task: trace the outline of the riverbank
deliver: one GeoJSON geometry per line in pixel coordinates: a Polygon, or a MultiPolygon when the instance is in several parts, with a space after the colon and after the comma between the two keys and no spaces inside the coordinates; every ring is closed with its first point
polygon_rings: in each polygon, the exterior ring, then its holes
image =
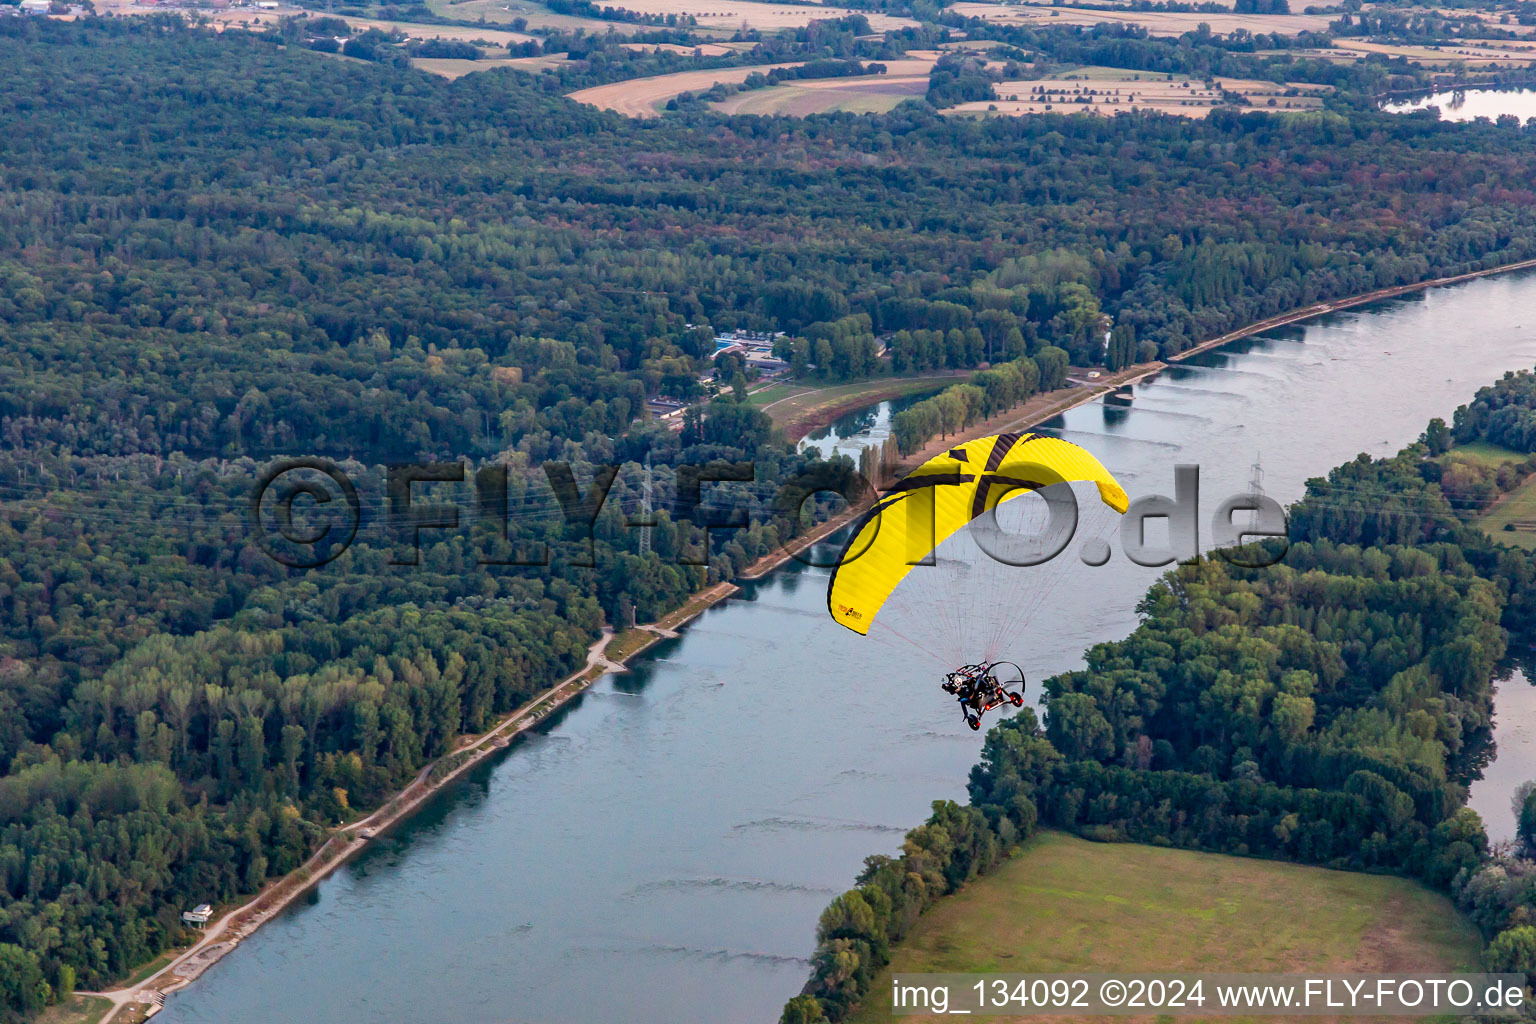
{"type": "MultiPolygon", "coordinates": [[[[658,644],[628,663],[644,680],[605,679],[516,744],[524,748],[484,764],[386,835],[397,856],[370,850],[330,877],[313,907],[304,898],[241,944],[240,951],[172,999],[154,1024],[247,1024],[371,1013],[397,1019],[470,1019],[497,1005],[552,1024],[621,1020],[642,1024],[758,1017],[803,985],[816,921],[830,899],[846,890],[870,852],[899,853],[900,835],[927,818],[933,796],[962,800],[980,739],[953,723],[915,651],[827,628],[824,577],[789,565],[716,606],[681,641],[658,644]],[[730,800],[700,797],[699,778],[737,777],[743,790],[730,800]],[[572,821],[573,808],[590,827],[529,827],[572,821]]],[[[1505,369],[1533,364],[1529,309],[1536,300],[1536,274],[1526,273],[1444,289],[1427,302],[1385,303],[1237,344],[1136,384],[1138,411],[1103,409],[1103,398],[1048,421],[1096,452],[1112,473],[1139,472],[1141,488],[1157,486],[1160,466],[1201,463],[1203,488],[1214,494],[1239,493],[1251,474],[1246,454],[1263,450],[1266,489],[1282,501],[1295,500],[1306,479],[1363,451],[1389,455],[1505,369]]],[[[1084,649],[1129,635],[1137,625],[1134,603],[1160,572],[1137,566],[1118,555],[1041,606],[1027,656],[1038,679],[1079,668],[1084,649]]],[[[1536,774],[1517,747],[1500,739],[1500,752],[1516,782],[1536,774]]],[[[1488,804],[1508,819],[1509,797],[1489,787],[1488,804]]],[[[1505,733],[1519,725],[1507,709],[1500,714],[1505,733]]]]}
{"type": "Polygon", "coordinates": [[[1499,91],[1536,89],[1536,80],[1527,75],[1514,81],[1502,80],[1496,78],[1489,80],[1454,80],[1410,89],[1388,90],[1375,94],[1373,98],[1378,106],[1395,101],[1408,101],[1431,96],[1437,93],[1477,90],[1499,91]]]}
{"type": "Polygon", "coordinates": [[[1072,387],[1036,394],[1020,405],[949,435],[935,438],[917,452],[903,458],[897,465],[898,472],[909,471],[931,458],[968,441],[992,434],[1024,430],[1155,374],[1166,367],[1166,363],[1154,361],[1129,367],[1072,387]]]}
{"type": "Polygon", "coordinates": [[[1300,308],[1265,319],[1201,343],[1167,358],[1170,363],[1180,362],[1192,356],[1262,332],[1353,307],[1430,289],[1527,269],[1536,269],[1536,259],[1529,259],[1492,268],[1376,290],[1370,292],[1300,308]]]}
{"type": "Polygon", "coordinates": [[[1299,308],[1258,321],[1208,340],[1160,361],[1138,364],[1069,389],[1064,396],[1062,389],[1035,395],[1021,406],[950,435],[932,440],[922,449],[898,462],[898,471],[906,471],[957,445],[989,434],[1027,429],[1120,388],[1152,376],[1171,365],[1253,335],[1346,309],[1430,289],[1497,275],[1536,268],[1536,258],[1482,270],[1382,289],[1299,308]]]}
{"type": "Polygon", "coordinates": [[[132,984],[106,991],[81,993],[111,1002],[97,1024],[112,1022],[125,1007],[141,1008],[143,1018],[157,1013],[167,995],[188,986],[256,930],[362,850],[377,835],[405,819],[449,783],[496,752],[509,746],[513,738],[553,713],[608,672],[625,671],[627,661],[663,637],[677,636],[677,629],[738,590],[731,582],[720,582],[699,592],[680,608],[637,629],[652,631],[652,640],[615,660],[608,651],[616,636],[607,628],[589,648],[584,667],[507,715],[484,734],[461,737],[454,751],[424,766],[413,781],[373,813],[337,829],[299,868],[263,889],[257,896],[206,926],[201,938],[162,968],[132,984]]]}
{"type": "MultiPolygon", "coordinates": [[[[966,441],[996,433],[1031,426],[1094,400],[1104,395],[1154,374],[1166,366],[1160,362],[1137,365],[1078,386],[1037,394],[1015,408],[943,438],[935,439],[918,452],[904,458],[895,465],[898,473],[907,472],[933,457],[966,441]]],[[[867,500],[851,506],[838,515],[796,538],[776,552],[763,558],[737,576],[741,579],[754,580],[762,578],[808,548],[835,532],[863,512],[873,501],[867,500]]]]}
{"type": "MultiPolygon", "coordinates": [[[[991,422],[977,427],[978,434],[1006,429],[1017,422],[1030,427],[1044,419],[1095,399],[1105,392],[1129,382],[1131,377],[1140,378],[1153,373],[1162,368],[1161,364],[1150,364],[1126,372],[1130,376],[1122,380],[1119,375],[1096,379],[1087,385],[1036,396],[1028,403],[998,417],[991,422]]],[[[318,860],[320,854],[328,852],[323,849],[302,870],[312,872],[303,879],[295,879],[292,890],[282,889],[288,879],[281,881],[224,920],[235,917],[241,909],[268,909],[272,911],[257,920],[253,917],[242,922],[236,941],[249,936],[263,922],[276,916],[276,912],[342,863],[366,843],[359,835],[356,843],[333,838],[334,846],[324,860],[318,860]],[[262,903],[263,898],[285,896],[282,903],[262,903]]],[[[488,756],[489,750],[476,757],[474,751],[484,749],[478,744],[484,744],[486,737],[496,735],[499,730],[493,730],[482,737],[466,739],[458,752],[439,762],[447,774],[435,779],[430,776],[430,767],[400,795],[412,797],[407,803],[386,805],[392,812],[386,821],[382,820],[366,827],[381,828],[394,824],[432,795],[447,781],[478,762],[480,757],[488,756]],[[464,762],[450,761],[467,751],[476,760],[464,762]]],[[[835,521],[820,526],[795,542],[787,551],[776,552],[753,566],[742,574],[742,578],[755,579],[766,575],[792,557],[792,553],[800,550],[836,529],[841,523],[835,521]]],[[[134,986],[125,986],[121,991],[124,997],[113,1005],[118,1008],[139,990],[165,981],[167,989],[172,987],[169,977],[171,973],[181,974],[178,968],[198,949],[194,948],[181,956],[164,970],[157,972],[134,986]]],[[[584,689],[596,676],[590,674],[595,671],[599,675],[606,670],[603,666],[620,660],[610,658],[608,646],[612,641],[605,636],[594,660],[594,652],[589,651],[589,666],[561,684],[582,680],[579,688],[584,689]]],[[[507,718],[501,724],[504,728],[509,720],[519,728],[523,728],[520,717],[528,714],[538,706],[543,706],[547,714],[581,689],[572,689],[546,706],[541,703],[561,688],[557,687],[555,691],[551,691],[507,718]]],[[[698,605],[691,601],[684,609],[696,608],[695,614],[728,596],[730,584],[720,584],[705,592],[698,605]]],[[[237,935],[233,932],[227,934],[221,933],[219,940],[205,934],[199,946],[211,946],[216,942],[237,935]]],[[[204,968],[229,951],[225,949],[201,966],[204,968]]],[[[1274,325],[1267,323],[1244,333],[1255,333],[1274,325]]],[[[643,651],[644,647],[623,656],[626,661],[643,651]]],[[[1512,266],[1508,270],[1532,265],[1536,260],[1512,266]]],[[[1309,315],[1330,311],[1328,307],[1311,311],[1309,315]]],[[[349,826],[349,830],[356,830],[364,824],[360,822],[349,826]]],[[[507,731],[503,737],[509,740],[515,731],[507,731]]],[[[175,983],[174,988],[184,987],[187,981],[175,983]]],[[[675,624],[662,626],[675,632],[675,624]]],[[[1225,341],[1241,335],[1223,336],[1225,341]]],[[[1447,283],[1454,283],[1458,279],[1447,279],[1447,283]]],[[[1243,420],[1252,423],[1246,414],[1243,420]]],[[[648,639],[646,646],[656,641],[648,639]]],[[[952,446],[953,440],[943,443],[952,446]]],[[[1357,301],[1371,301],[1368,297],[1357,301]]],[[[1288,411],[1286,417],[1296,415],[1288,411]]],[[[1487,276],[1486,272],[1475,276],[1487,276]]],[[[1439,380],[1440,375],[1435,375],[1435,380],[1439,380]]],[[[606,780],[603,785],[610,786],[606,780]]]]}
{"type": "Polygon", "coordinates": [[[916,376],[881,378],[828,387],[797,387],[779,384],[763,389],[763,397],[773,397],[772,401],[759,404],[759,408],[770,416],[792,442],[798,442],[811,433],[827,426],[840,417],[884,401],[937,391],[970,378],[971,370],[944,370],[916,376]],[[780,390],[792,392],[775,398],[780,390]]]}

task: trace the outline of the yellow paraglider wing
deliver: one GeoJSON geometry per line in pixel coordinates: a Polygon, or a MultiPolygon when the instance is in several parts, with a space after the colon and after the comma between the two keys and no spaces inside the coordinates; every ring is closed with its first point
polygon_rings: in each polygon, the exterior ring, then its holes
{"type": "Polygon", "coordinates": [[[1094,482],[1104,503],[1123,514],[1130,504],[1125,491],[1097,459],[1083,448],[1061,439],[1025,433],[994,435],[967,442],[925,462],[885,494],[860,520],[832,572],[828,590],[829,612],[837,622],[860,634],[867,634],[877,613],[900,582],[944,540],[1002,502],[1059,482],[1094,482]]]}

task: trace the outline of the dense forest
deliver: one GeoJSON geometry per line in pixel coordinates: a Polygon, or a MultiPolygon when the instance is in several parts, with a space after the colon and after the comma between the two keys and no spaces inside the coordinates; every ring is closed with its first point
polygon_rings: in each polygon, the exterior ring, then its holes
{"type": "MultiPolygon", "coordinates": [[[[881,116],[727,118],[701,108],[634,122],[563,99],[568,89],[680,64],[582,37],[583,58],[557,76],[502,70],[446,81],[411,69],[382,37],[342,59],[299,30],[205,32],[166,18],[0,21],[0,724],[0,1020],[22,1019],[74,988],[102,988],[183,937],[179,910],[202,900],[225,906],[297,865],[331,827],[372,807],[444,751],[577,668],[602,627],[655,617],[776,548],[798,525],[773,500],[780,481],[814,470],[834,481],[853,471],[792,450],[764,413],[729,393],[690,413],[680,433],[646,419],[648,397],[694,393],[712,364],[716,329],[779,331],[796,372],[826,380],[945,369],[975,373],[903,420],[904,448],[1060,383],[1068,363],[1125,365],[1308,302],[1536,255],[1531,129],[1380,115],[1350,106],[1299,116],[953,119],[918,101],[881,116]],[[366,497],[358,542],[324,569],[289,569],[263,554],[245,520],[247,492],[270,459],[295,453],[336,459],[366,497]],[[425,530],[415,565],[385,526],[385,464],[417,458],[463,464],[465,482],[431,487],[474,513],[483,472],[505,485],[457,530],[425,530]],[[612,491],[591,524],[568,516],[544,464],[569,463],[578,495],[612,472],[612,491]],[[678,499],[685,467],[746,462],[753,481],[712,485],[700,505],[678,499]],[[645,459],[653,463],[659,510],[644,551],[636,528],[645,459]],[[709,532],[706,521],[724,505],[751,510],[746,527],[709,532]],[[505,565],[544,545],[549,566],[505,565]]],[[[1362,629],[1396,601],[1416,610],[1429,594],[1464,612],[1402,648],[1347,656],[1345,665],[1409,679],[1387,719],[1355,722],[1320,653],[1352,622],[1296,624],[1272,663],[1313,674],[1314,715],[1341,730],[1393,729],[1396,713],[1435,727],[1409,761],[1363,769],[1420,804],[1383,841],[1415,852],[1428,877],[1467,856],[1441,833],[1433,743],[1448,744],[1485,709],[1474,685],[1449,704],[1422,688],[1443,648],[1495,658],[1498,591],[1448,555],[1390,552],[1381,587],[1342,537],[1307,572],[1371,577],[1362,629]]],[[[1212,39],[1189,45],[1100,32],[1052,31],[1018,38],[1062,61],[1092,58],[1180,70],[1234,67],[1309,80],[1338,72],[1212,39]]],[[[1167,770],[1240,787],[1293,760],[1318,778],[1344,770],[1321,745],[1258,734],[1240,750],[1170,734],[1167,770]]],[[[785,58],[870,62],[937,39],[942,27],[860,41],[858,24],[840,23],[766,40],[743,63],[785,58]]],[[[1246,587],[1235,629],[1270,630],[1259,579],[1209,579],[1212,595],[1246,587]]],[[[1148,703],[1139,724],[1108,715],[1110,745],[1145,735],[1158,711],[1148,703]]],[[[1081,824],[1144,828],[1131,803],[1119,818],[1086,802],[1081,824]]],[[[1340,83],[1363,90],[1395,73],[1370,64],[1340,83]]],[[[1336,803],[1396,797],[1372,783],[1336,803]]],[[[1119,654],[1136,673],[1154,672],[1140,649],[1119,654]]],[[[1070,722],[1052,718],[1046,734],[1067,743],[1070,722]]],[[[1307,839],[1320,858],[1344,840],[1307,839]]]]}
{"type": "Polygon", "coordinates": [[[1536,375],[1523,370],[1483,389],[1447,424],[1434,419],[1419,442],[1388,459],[1359,458],[1309,482],[1305,498],[1291,509],[1291,542],[1283,563],[1251,570],[1214,556],[1174,569],[1142,599],[1139,626],[1127,639],[1090,648],[1084,669],[1047,679],[1044,723],[1027,709],[993,727],[970,778],[970,807],[939,803],[928,823],[908,835],[900,858],[870,857],[855,887],[821,916],[812,979],[781,1017],[789,1024],[842,1019],[856,1004],[923,909],[992,866],[1041,825],[1068,830],[1101,841],[1134,841],[1407,875],[1451,892],[1488,938],[1488,969],[1536,974],[1536,787],[1527,787],[1514,850],[1490,850],[1482,820],[1464,802],[1491,721],[1492,685],[1514,637],[1529,646],[1536,581],[1531,552],[1499,544],[1468,521],[1536,468],[1531,460],[1511,459],[1508,474],[1458,456],[1455,443],[1497,442],[1519,456],[1536,450],[1536,375]]]}
{"type": "Polygon", "coordinates": [[[681,118],[638,124],[544,95],[534,77],[506,71],[445,82],[420,74],[335,60],[248,37],[23,22],[8,25],[7,91],[0,114],[30,125],[8,145],[5,185],[17,198],[0,217],[8,345],[0,402],[8,444],[112,455],[176,450],[207,456],[294,449],[399,454],[494,451],[527,435],[616,434],[639,410],[631,381],[652,392],[705,354],[688,324],[801,331],[863,313],[875,334],[981,328],[989,311],[1011,316],[1027,349],[1057,345],[1079,364],[1103,361],[1106,317],[1160,355],[1299,304],[1536,255],[1529,139],[1524,130],[1369,114],[1215,115],[1201,123],[1160,116],[951,120],[909,104],[883,118],[681,118]],[[511,383],[501,369],[539,370],[548,387],[511,383]],[[392,400],[360,402],[369,387],[392,400]]]}

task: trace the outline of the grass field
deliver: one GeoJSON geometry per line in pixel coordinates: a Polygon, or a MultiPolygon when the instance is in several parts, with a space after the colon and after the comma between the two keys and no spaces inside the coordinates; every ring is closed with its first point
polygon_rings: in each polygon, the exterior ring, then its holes
{"type": "Polygon", "coordinates": [[[178,947],[163,952],[152,960],[139,966],[131,975],[118,986],[125,988],[137,986],[159,971],[166,967],[181,954],[187,951],[188,947],[178,947]]]}
{"type": "Polygon", "coordinates": [[[1536,520],[1536,476],[1531,476],[1513,490],[1504,495],[1491,506],[1486,514],[1473,522],[1496,542],[1536,551],[1536,532],[1528,529],[1506,530],[1504,525],[1518,521],[1531,522],[1536,520]]]}
{"type": "MultiPolygon", "coordinates": [[[[1007,864],[936,905],[893,952],[893,964],[877,978],[865,1004],[850,1020],[860,1024],[890,1021],[890,971],[951,972],[1270,971],[1398,972],[1475,969],[1481,944],[1476,930],[1445,897],[1404,879],[1131,844],[1099,844],[1048,831],[1036,837],[1007,864]]],[[[901,1020],[936,1021],[940,1017],[912,1016],[901,1020]]]]}
{"type": "Polygon", "coordinates": [[[886,82],[882,89],[816,89],[797,86],[780,86],[734,96],[716,105],[716,109],[729,114],[802,117],[820,113],[886,113],[908,99],[922,96],[926,91],[926,81],[919,87],[906,87],[886,82]]]}
{"type": "Polygon", "coordinates": [[[1110,81],[1123,82],[1160,79],[1168,79],[1168,75],[1158,75],[1151,72],[1103,66],[1085,65],[1061,71],[1044,77],[1041,81],[1110,81]]]}
{"type": "Polygon", "coordinates": [[[658,635],[652,631],[636,628],[631,628],[617,632],[604,649],[604,656],[614,662],[621,663],[658,640],[658,635]]]}
{"type": "MultiPolygon", "coordinates": [[[[1536,550],[1536,530],[1505,530],[1505,524],[1518,521],[1536,522],[1536,476],[1532,476],[1496,501],[1483,516],[1473,519],[1471,524],[1482,530],[1496,542],[1520,547],[1529,550],[1536,550]]],[[[1523,461],[1527,456],[1513,450],[1484,442],[1475,442],[1455,446],[1441,461],[1455,457],[1491,468],[1496,468],[1506,463],[1523,461]]]]}
{"type": "Polygon", "coordinates": [[[36,1020],[35,1024],[96,1024],[111,1006],[110,1000],[96,996],[74,995],[69,1000],[45,1010],[36,1020]]]}
{"type": "Polygon", "coordinates": [[[968,377],[968,372],[960,375],[945,373],[909,378],[884,378],[828,387],[807,387],[796,384],[781,384],[750,394],[749,401],[766,412],[793,437],[801,436],[833,416],[836,410],[850,410],[884,400],[935,391],[968,377]]]}
{"type": "Polygon", "coordinates": [[[1509,462],[1520,461],[1526,458],[1523,454],[1501,446],[1485,442],[1473,442],[1454,446],[1447,456],[1460,456],[1480,465],[1496,468],[1509,462]]]}

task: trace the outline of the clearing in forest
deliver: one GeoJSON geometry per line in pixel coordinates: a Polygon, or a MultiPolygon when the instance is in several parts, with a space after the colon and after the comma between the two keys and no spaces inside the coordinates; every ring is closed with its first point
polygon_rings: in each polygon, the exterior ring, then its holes
{"type": "Polygon", "coordinates": [[[454,58],[412,58],[412,65],[427,72],[451,79],[455,79],[470,73],[488,71],[500,68],[512,68],[534,73],[566,63],[567,57],[564,53],[524,58],[484,58],[477,60],[454,58]]]}
{"type": "Polygon", "coordinates": [[[684,92],[702,92],[719,83],[738,84],[754,73],[766,73],[775,68],[798,67],[799,62],[689,71],[611,83],[580,90],[567,95],[570,99],[634,117],[657,117],[668,100],[684,92]]]}
{"type": "Polygon", "coordinates": [[[863,113],[888,111],[905,100],[926,95],[930,72],[940,55],[938,51],[911,51],[903,58],[884,62],[887,71],[883,74],[821,79],[798,80],[771,87],[738,93],[714,104],[715,109],[728,114],[748,114],[802,116],[833,111],[863,113]]]}
{"type": "Polygon", "coordinates": [[[1130,110],[1151,110],[1188,117],[1203,117],[1235,96],[1243,96],[1242,110],[1292,111],[1319,109],[1328,87],[1302,83],[1284,83],[1220,78],[1211,86],[1201,79],[1109,68],[1081,68],[1042,79],[1006,81],[995,86],[999,100],[968,102],[949,109],[958,113],[993,112],[1012,115],[1044,113],[1088,113],[1109,115],[1130,110]]]}
{"type": "Polygon", "coordinates": [[[794,382],[778,384],[749,394],[749,401],[767,413],[793,440],[802,437],[844,412],[853,411],[881,401],[936,391],[969,378],[971,371],[945,370],[909,377],[881,378],[833,386],[803,386],[794,382]]]}
{"type": "MultiPolygon", "coordinates": [[[[1536,550],[1536,474],[1527,477],[1511,490],[1497,498],[1482,515],[1472,520],[1472,524],[1498,543],[1536,550]]],[[[1454,446],[1441,461],[1457,458],[1496,470],[1505,464],[1523,462],[1528,456],[1484,441],[1454,446]]]]}
{"type": "MultiPolygon", "coordinates": [[[[1445,896],[1401,878],[1126,843],[1094,843],[1059,832],[1043,832],[1029,842],[1007,863],[935,905],[893,951],[892,965],[877,977],[867,1000],[849,1020],[859,1024],[890,1021],[890,971],[913,972],[1414,972],[1476,970],[1481,943],[1476,929],[1445,896]]],[[[936,1022],[940,1017],[912,1016],[903,1020],[936,1022]]]]}

